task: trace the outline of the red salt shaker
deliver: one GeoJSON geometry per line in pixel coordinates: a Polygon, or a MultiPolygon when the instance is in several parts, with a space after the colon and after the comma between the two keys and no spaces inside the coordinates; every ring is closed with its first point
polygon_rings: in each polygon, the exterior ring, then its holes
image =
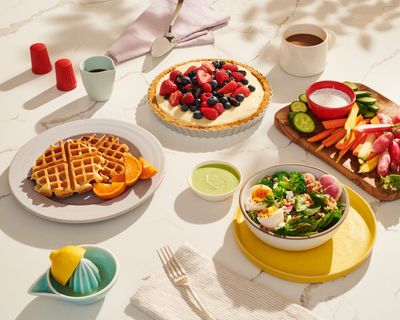
{"type": "Polygon", "coordinates": [[[55,66],[56,72],[56,76],[57,88],[62,91],[69,91],[74,89],[77,85],[77,84],[72,64],[70,60],[63,58],[65,59],[60,59],[56,61],[55,66]]]}
{"type": "Polygon", "coordinates": [[[31,60],[32,72],[36,74],[45,74],[51,71],[52,67],[46,46],[42,43],[35,43],[30,46],[30,52],[31,60]]]}

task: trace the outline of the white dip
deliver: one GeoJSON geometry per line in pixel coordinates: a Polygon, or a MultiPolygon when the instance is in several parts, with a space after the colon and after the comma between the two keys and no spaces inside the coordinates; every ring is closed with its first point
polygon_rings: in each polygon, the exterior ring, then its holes
{"type": "Polygon", "coordinates": [[[323,88],[325,89],[320,89],[315,91],[310,95],[310,99],[314,102],[322,106],[333,108],[346,106],[346,105],[350,104],[351,101],[349,96],[345,93],[339,90],[331,88],[323,88]]]}

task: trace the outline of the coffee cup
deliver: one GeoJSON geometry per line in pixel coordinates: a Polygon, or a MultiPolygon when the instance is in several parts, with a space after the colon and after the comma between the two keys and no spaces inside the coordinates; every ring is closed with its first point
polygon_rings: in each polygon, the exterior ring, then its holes
{"type": "Polygon", "coordinates": [[[280,65],[283,70],[288,73],[295,76],[306,77],[315,75],[323,72],[326,64],[328,50],[333,47],[336,41],[336,36],[334,32],[314,24],[298,24],[290,26],[284,31],[280,52],[280,65]]]}
{"type": "Polygon", "coordinates": [[[98,101],[104,101],[109,99],[112,93],[116,72],[114,64],[112,59],[106,56],[94,56],[85,60],[80,63],[80,71],[83,84],[87,92],[89,97],[93,100],[98,101]]]}

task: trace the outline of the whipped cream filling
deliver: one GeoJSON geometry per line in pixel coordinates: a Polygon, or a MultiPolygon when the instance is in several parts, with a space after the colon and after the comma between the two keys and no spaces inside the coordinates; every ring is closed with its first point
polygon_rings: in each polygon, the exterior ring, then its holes
{"type": "MultiPolygon", "coordinates": [[[[237,107],[231,107],[231,109],[225,110],[219,117],[214,120],[209,120],[204,117],[201,119],[194,119],[193,114],[190,110],[186,112],[182,112],[179,105],[175,107],[171,106],[168,100],[164,100],[163,96],[159,95],[161,84],[164,80],[169,79],[169,74],[165,75],[159,82],[156,87],[156,94],[157,103],[164,113],[168,114],[172,117],[181,121],[205,127],[227,124],[250,116],[258,109],[259,105],[263,99],[264,93],[262,85],[254,75],[249,70],[242,66],[238,66],[240,70],[245,70],[247,73],[245,78],[250,82],[248,83],[252,85],[257,89],[249,95],[251,96],[245,98],[243,102],[237,107]]],[[[193,65],[197,67],[203,63],[202,62],[191,62],[180,66],[176,68],[183,73],[191,66],[193,65]]]]}

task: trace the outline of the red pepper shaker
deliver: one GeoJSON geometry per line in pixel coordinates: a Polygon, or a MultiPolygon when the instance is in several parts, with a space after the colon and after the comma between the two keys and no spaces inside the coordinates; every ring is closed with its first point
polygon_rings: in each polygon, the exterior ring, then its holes
{"type": "Polygon", "coordinates": [[[68,91],[72,90],[77,86],[77,82],[75,76],[72,64],[70,60],[63,58],[65,59],[60,59],[56,61],[55,66],[56,72],[56,76],[57,88],[62,91],[68,91]]]}
{"type": "Polygon", "coordinates": [[[30,52],[31,60],[32,72],[36,74],[45,74],[51,71],[52,67],[46,46],[42,43],[35,43],[30,46],[30,52]]]}

